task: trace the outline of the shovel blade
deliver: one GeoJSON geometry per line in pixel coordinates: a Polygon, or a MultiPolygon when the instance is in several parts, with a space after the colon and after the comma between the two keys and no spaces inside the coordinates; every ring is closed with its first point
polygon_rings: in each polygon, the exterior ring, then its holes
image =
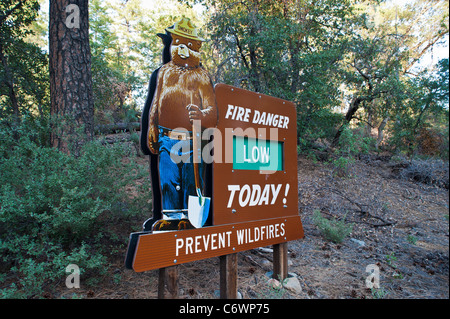
{"type": "Polygon", "coordinates": [[[189,196],[188,201],[188,218],[192,225],[196,228],[201,228],[206,222],[209,214],[210,206],[211,199],[207,197],[200,198],[196,196],[189,196]]]}

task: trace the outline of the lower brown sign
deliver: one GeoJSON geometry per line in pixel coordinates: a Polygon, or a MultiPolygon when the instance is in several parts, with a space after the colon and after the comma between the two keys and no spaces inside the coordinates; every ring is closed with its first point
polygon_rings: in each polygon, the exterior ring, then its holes
{"type": "Polygon", "coordinates": [[[278,218],[208,227],[190,230],[145,234],[140,235],[136,247],[133,265],[133,269],[138,272],[167,267],[183,263],[230,254],[238,252],[299,239],[303,237],[303,227],[299,216],[291,216],[282,218],[278,218]]]}

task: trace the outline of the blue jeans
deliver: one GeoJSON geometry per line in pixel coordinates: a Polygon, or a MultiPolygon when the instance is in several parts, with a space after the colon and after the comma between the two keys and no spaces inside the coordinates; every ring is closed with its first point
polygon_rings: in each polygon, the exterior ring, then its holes
{"type": "MultiPolygon", "coordinates": [[[[188,196],[197,196],[195,184],[193,157],[193,145],[192,140],[177,140],[171,139],[163,134],[160,128],[159,140],[159,173],[161,189],[162,213],[169,219],[181,219],[187,217],[188,201],[188,196]],[[172,159],[176,159],[180,162],[178,163],[172,159]]],[[[201,187],[203,184],[203,163],[199,163],[199,171],[201,187]]],[[[188,132],[191,136],[193,132],[188,132]]]]}

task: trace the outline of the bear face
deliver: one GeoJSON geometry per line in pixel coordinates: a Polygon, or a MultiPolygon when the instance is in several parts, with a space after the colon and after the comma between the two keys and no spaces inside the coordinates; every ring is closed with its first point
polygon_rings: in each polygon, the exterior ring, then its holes
{"type": "Polygon", "coordinates": [[[200,55],[199,51],[202,45],[201,41],[189,39],[175,34],[172,34],[171,54],[173,63],[180,66],[188,68],[197,68],[200,64],[200,55]]]}

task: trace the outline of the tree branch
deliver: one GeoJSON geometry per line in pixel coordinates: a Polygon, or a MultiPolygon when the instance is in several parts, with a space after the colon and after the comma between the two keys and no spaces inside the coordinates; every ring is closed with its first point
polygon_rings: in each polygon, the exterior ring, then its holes
{"type": "Polygon", "coordinates": [[[236,40],[236,44],[238,48],[240,54],[245,66],[249,71],[250,68],[248,62],[247,63],[246,57],[240,44],[239,38],[238,37],[236,33],[233,33],[234,36],[236,40]]]}
{"type": "MultiPolygon", "coordinates": [[[[407,70],[408,70],[425,54],[428,50],[431,47],[435,44],[446,34],[448,34],[448,32],[446,32],[437,37],[433,39],[426,45],[424,49],[422,49],[418,55],[410,62],[406,69],[407,70]]],[[[414,50],[418,49],[418,47],[424,43],[422,42],[421,41],[414,49],[414,50]]]]}
{"type": "Polygon", "coordinates": [[[366,74],[356,65],[356,61],[354,61],[352,65],[358,72],[362,77],[368,81],[370,81],[370,76],[366,74]]]}
{"type": "Polygon", "coordinates": [[[323,189],[328,190],[340,196],[348,201],[355,206],[359,207],[356,211],[360,212],[361,215],[380,220],[383,223],[377,224],[370,223],[366,221],[361,221],[361,223],[365,223],[373,227],[391,226],[397,223],[396,221],[391,222],[386,220],[381,217],[372,214],[368,211],[367,207],[370,205],[362,204],[351,199],[344,194],[340,191],[329,187],[325,187],[321,189],[323,189]]]}

